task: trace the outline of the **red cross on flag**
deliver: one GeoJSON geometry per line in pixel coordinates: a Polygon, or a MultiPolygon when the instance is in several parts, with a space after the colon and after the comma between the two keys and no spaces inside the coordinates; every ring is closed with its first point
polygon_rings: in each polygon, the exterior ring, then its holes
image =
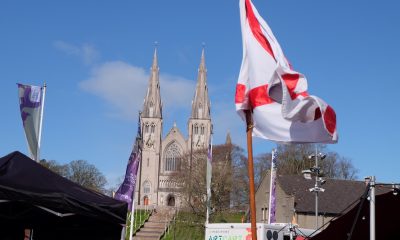
{"type": "Polygon", "coordinates": [[[235,102],[238,113],[244,118],[243,110],[251,110],[254,124],[253,135],[259,137],[279,142],[324,143],[336,143],[338,139],[336,124],[336,115],[333,109],[320,98],[307,94],[307,81],[304,75],[293,70],[267,23],[263,20],[250,0],[240,0],[240,12],[243,47],[243,58],[236,90],[235,102]]]}

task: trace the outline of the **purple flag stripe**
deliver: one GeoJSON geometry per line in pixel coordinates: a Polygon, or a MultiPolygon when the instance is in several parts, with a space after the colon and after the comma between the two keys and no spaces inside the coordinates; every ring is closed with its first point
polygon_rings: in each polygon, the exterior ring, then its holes
{"type": "Polygon", "coordinates": [[[22,95],[23,96],[19,95],[21,116],[24,124],[26,119],[30,114],[28,112],[24,111],[24,108],[39,108],[41,105],[41,88],[36,86],[32,86],[28,85],[18,84],[18,87],[21,92],[22,90],[22,95]],[[35,89],[34,90],[34,91],[31,90],[35,89]]]}

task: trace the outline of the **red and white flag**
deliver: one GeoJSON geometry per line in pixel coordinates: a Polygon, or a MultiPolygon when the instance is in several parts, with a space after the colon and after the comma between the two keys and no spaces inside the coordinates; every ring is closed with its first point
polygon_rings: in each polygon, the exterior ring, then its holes
{"type": "Polygon", "coordinates": [[[320,98],[307,94],[307,81],[304,75],[293,70],[267,23],[263,20],[250,0],[240,0],[240,12],[243,47],[243,57],[235,97],[236,110],[244,118],[243,110],[251,110],[254,123],[253,135],[259,137],[279,142],[337,143],[338,138],[336,124],[336,115],[333,109],[320,98]]]}

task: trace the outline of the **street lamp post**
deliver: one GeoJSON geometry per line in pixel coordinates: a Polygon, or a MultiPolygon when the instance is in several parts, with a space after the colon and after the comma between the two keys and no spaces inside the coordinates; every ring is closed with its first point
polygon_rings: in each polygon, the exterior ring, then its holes
{"type": "Polygon", "coordinates": [[[303,171],[303,173],[305,177],[311,179],[310,174],[315,176],[315,183],[314,187],[309,189],[309,191],[315,193],[315,229],[318,229],[318,198],[319,192],[323,192],[326,190],[320,186],[325,183],[325,179],[324,181],[320,176],[320,172],[321,174],[320,168],[318,165],[318,160],[321,159],[321,160],[325,158],[326,156],[325,154],[319,153],[318,154],[317,147],[316,148],[315,154],[309,155],[309,159],[315,158],[315,166],[311,168],[308,170],[303,171]],[[307,174],[310,177],[306,177],[307,174]]]}

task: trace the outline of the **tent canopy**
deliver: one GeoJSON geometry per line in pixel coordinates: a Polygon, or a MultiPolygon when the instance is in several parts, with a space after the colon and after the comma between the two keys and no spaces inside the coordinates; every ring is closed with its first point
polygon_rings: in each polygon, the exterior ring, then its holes
{"type": "MultiPolygon", "coordinates": [[[[369,239],[370,223],[370,203],[366,198],[361,206],[362,200],[361,198],[357,205],[356,205],[344,215],[331,222],[331,224],[324,230],[310,239],[313,240],[326,240],[347,239],[354,223],[356,224],[352,235],[351,240],[362,240],[369,239]],[[358,218],[357,217],[357,212],[360,211],[358,218]]],[[[400,232],[398,229],[398,225],[400,213],[400,196],[389,191],[383,194],[376,195],[375,200],[375,210],[376,212],[375,217],[376,239],[400,239],[400,232]]]]}
{"type": "Polygon", "coordinates": [[[122,227],[125,222],[127,210],[127,204],[104,195],[85,188],[51,171],[19,152],[14,152],[0,159],[0,226],[13,232],[26,228],[34,229],[35,239],[79,239],[84,238],[95,239],[119,239],[122,227]]]}

